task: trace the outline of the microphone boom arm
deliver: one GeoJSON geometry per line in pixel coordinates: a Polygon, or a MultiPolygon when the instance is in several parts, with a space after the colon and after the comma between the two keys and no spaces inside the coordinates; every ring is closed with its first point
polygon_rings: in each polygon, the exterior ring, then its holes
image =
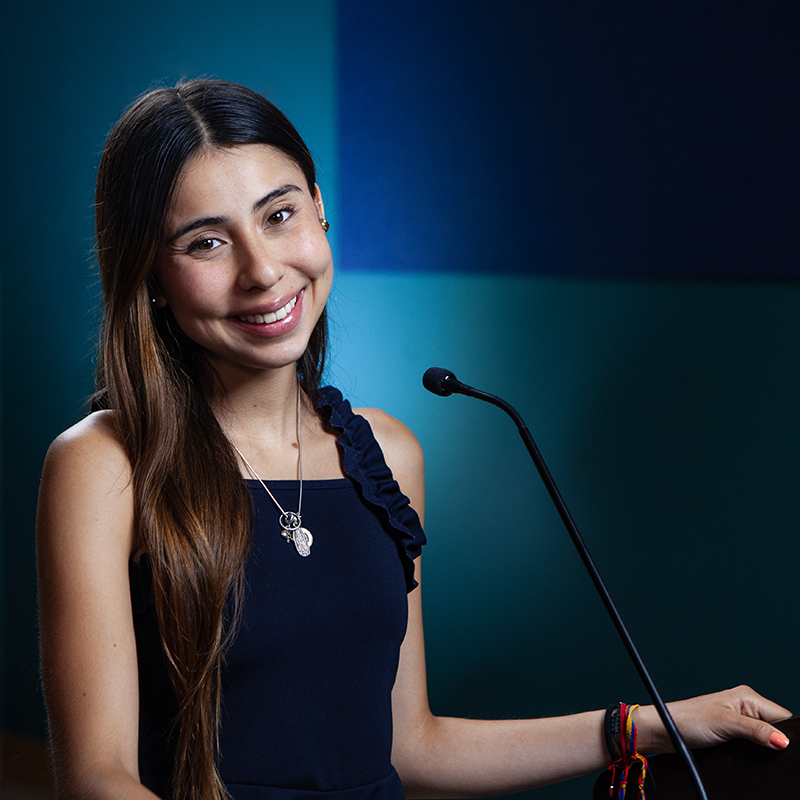
{"type": "Polygon", "coordinates": [[[699,800],[708,799],[692,755],[676,726],[619,612],[563,498],[534,440],[521,416],[508,402],[496,396],[461,383],[452,372],[441,368],[430,368],[423,376],[423,385],[431,392],[444,396],[457,393],[476,398],[496,406],[504,411],[512,418],[546,488],[557,510],[634,665],[664,725],[675,750],[684,761],[699,800]]]}

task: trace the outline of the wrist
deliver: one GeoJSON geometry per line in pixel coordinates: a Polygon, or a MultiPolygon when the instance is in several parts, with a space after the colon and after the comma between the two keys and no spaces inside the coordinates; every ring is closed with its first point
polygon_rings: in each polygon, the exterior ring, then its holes
{"type": "Polygon", "coordinates": [[[638,730],[639,751],[646,755],[650,754],[670,752],[674,749],[656,708],[652,705],[638,707],[633,713],[633,718],[638,730]]]}

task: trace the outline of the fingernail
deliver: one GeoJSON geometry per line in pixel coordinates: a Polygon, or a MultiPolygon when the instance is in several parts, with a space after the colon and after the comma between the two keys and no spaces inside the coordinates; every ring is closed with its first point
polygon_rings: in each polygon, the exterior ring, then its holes
{"type": "Polygon", "coordinates": [[[785,749],[789,744],[789,739],[782,733],[778,731],[773,731],[769,738],[770,745],[777,749],[785,749]]]}

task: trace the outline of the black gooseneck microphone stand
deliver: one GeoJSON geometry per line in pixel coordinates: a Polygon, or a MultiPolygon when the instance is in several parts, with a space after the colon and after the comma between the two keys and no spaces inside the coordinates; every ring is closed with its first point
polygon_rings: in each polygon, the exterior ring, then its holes
{"type": "Polygon", "coordinates": [[[572,517],[528,429],[519,413],[503,399],[461,383],[451,371],[433,366],[424,373],[423,382],[425,388],[437,395],[446,396],[456,393],[479,399],[494,405],[506,412],[514,421],[529,453],[568,532],[645,687],[665,727],[676,752],[684,761],[699,800],[708,800],[707,796],[692,755],[676,726],[623,621],[572,517]]]}

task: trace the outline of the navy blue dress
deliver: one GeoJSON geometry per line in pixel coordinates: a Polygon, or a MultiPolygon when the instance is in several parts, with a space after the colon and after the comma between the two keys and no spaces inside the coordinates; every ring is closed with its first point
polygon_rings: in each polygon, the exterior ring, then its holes
{"type": "MultiPolygon", "coordinates": [[[[223,670],[223,702],[220,743],[220,774],[233,800],[399,800],[403,797],[400,781],[390,762],[392,735],[391,694],[407,620],[407,592],[414,588],[413,562],[425,540],[417,515],[395,482],[367,421],[355,414],[336,388],[323,388],[320,407],[338,435],[346,479],[303,482],[303,524],[314,536],[311,555],[304,559],[280,535],[277,509],[257,481],[247,481],[254,506],[253,544],[247,567],[242,626],[227,654],[223,670]]],[[[139,764],[142,783],[167,799],[173,760],[169,733],[177,710],[161,650],[151,590],[149,563],[146,556],[131,566],[131,586],[139,668],[140,700],[139,764]]],[[[270,481],[268,486],[285,509],[297,508],[297,481],[270,481]]]]}

